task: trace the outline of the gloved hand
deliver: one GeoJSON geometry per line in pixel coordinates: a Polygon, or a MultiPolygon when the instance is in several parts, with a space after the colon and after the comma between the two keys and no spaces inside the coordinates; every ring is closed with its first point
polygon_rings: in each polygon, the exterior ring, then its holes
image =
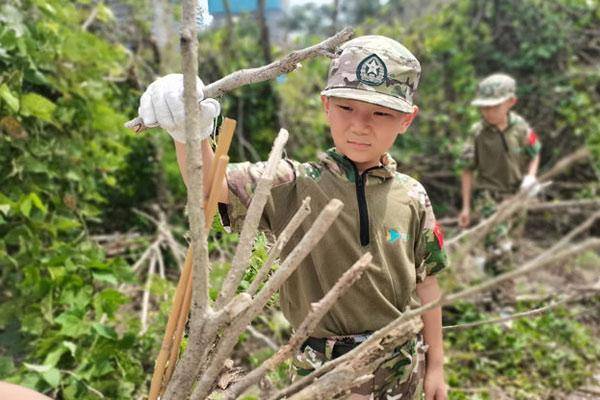
{"type": "Polygon", "coordinates": [[[540,184],[536,177],[532,175],[525,175],[520,186],[520,190],[527,193],[529,197],[533,197],[537,195],[541,188],[540,184]]]}
{"type": "MultiPolygon", "coordinates": [[[[159,126],[166,130],[174,140],[182,143],[186,143],[185,132],[184,105],[183,94],[183,74],[170,74],[156,80],[150,84],[141,97],[138,113],[147,127],[154,127],[159,126]]],[[[215,118],[220,114],[220,104],[215,100],[211,98],[204,99],[202,80],[197,78],[197,90],[200,112],[200,128],[198,134],[201,139],[208,138],[212,132],[215,118]]]]}

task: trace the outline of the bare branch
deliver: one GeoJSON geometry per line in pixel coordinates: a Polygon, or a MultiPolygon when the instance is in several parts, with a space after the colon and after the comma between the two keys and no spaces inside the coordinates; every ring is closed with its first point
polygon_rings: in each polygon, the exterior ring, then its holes
{"type": "Polygon", "coordinates": [[[275,369],[277,365],[294,355],[315,328],[318,323],[340,297],[361,277],[363,273],[372,261],[372,257],[370,253],[366,253],[348,270],[341,276],[335,284],[318,303],[313,304],[311,312],[307,315],[302,323],[295,332],[286,345],[282,347],[272,356],[231,387],[224,395],[224,399],[234,399],[241,395],[246,388],[256,383],[267,373],[275,369]]]}
{"type": "Polygon", "coordinates": [[[454,325],[448,325],[443,327],[443,331],[454,330],[461,330],[473,327],[484,325],[501,323],[516,319],[539,314],[571,301],[580,295],[576,293],[561,299],[555,299],[545,306],[525,311],[525,312],[516,313],[503,317],[472,322],[454,325]]]}
{"type": "Polygon", "coordinates": [[[282,250],[300,225],[311,211],[310,206],[310,197],[306,197],[303,201],[300,207],[279,236],[270,251],[267,259],[263,265],[261,266],[247,291],[249,295],[253,296],[268,273],[273,263],[279,256],[282,250]]]}
{"type": "MultiPolygon", "coordinates": [[[[438,299],[415,309],[406,311],[399,317],[374,333],[367,340],[351,351],[342,356],[328,362],[315,371],[274,395],[270,400],[276,400],[297,392],[311,383],[309,391],[304,393],[301,398],[311,398],[303,395],[318,389],[324,390],[328,386],[323,384],[323,376],[344,363],[357,359],[365,348],[371,348],[388,337],[393,337],[397,332],[423,313],[436,307],[453,303],[459,300],[495,286],[509,279],[513,279],[518,276],[523,275],[553,263],[588,250],[600,248],[600,239],[590,239],[580,244],[574,245],[567,249],[557,252],[551,257],[538,257],[515,270],[508,272],[452,295],[438,299]],[[316,384],[311,384],[316,378],[320,378],[316,384]]],[[[349,384],[349,377],[342,374],[345,383],[334,381],[338,388],[349,384]]],[[[364,370],[355,368],[354,372],[348,369],[346,373],[358,377],[364,370]]],[[[379,349],[380,355],[386,351],[379,349]]],[[[329,384],[334,384],[332,379],[329,384]]],[[[330,398],[332,393],[328,392],[330,398]]],[[[291,400],[297,397],[290,397],[291,400]]]]}
{"type": "Polygon", "coordinates": [[[261,341],[268,347],[272,350],[274,351],[278,351],[279,347],[273,340],[264,334],[259,331],[251,325],[248,325],[246,329],[247,332],[252,336],[257,339],[261,341]]]}
{"type": "Polygon", "coordinates": [[[591,199],[571,200],[564,201],[550,202],[538,202],[530,204],[525,207],[530,211],[545,211],[552,210],[571,209],[575,208],[577,209],[590,207],[594,207],[598,208],[600,205],[600,198],[595,198],[591,199]]]}
{"type": "MultiPolygon", "coordinates": [[[[350,39],[354,33],[351,28],[346,28],[333,36],[317,44],[304,49],[295,51],[287,55],[283,58],[265,66],[257,68],[245,69],[234,72],[207,86],[203,90],[205,98],[212,97],[218,97],[241,86],[273,79],[284,73],[288,73],[296,69],[301,61],[317,56],[325,52],[329,53],[334,51],[336,47],[350,39]]],[[[125,127],[133,130],[139,133],[150,127],[145,126],[141,118],[137,117],[126,123],[125,127]]]]}
{"type": "Polygon", "coordinates": [[[342,202],[333,198],[323,210],[302,239],[257,295],[246,311],[237,318],[223,331],[223,335],[217,346],[208,367],[201,376],[192,395],[193,400],[205,399],[224,362],[237,342],[239,335],[246,327],[261,311],[272,295],[290,276],[323,236],[340,212],[343,206],[342,202]]]}
{"type": "Polygon", "coordinates": [[[255,236],[263,213],[264,207],[268,200],[275,175],[276,168],[281,160],[284,146],[288,139],[289,134],[285,129],[281,129],[274,143],[265,169],[262,176],[259,179],[251,202],[249,206],[240,236],[239,242],[232,262],[232,266],[227,275],[215,304],[217,309],[230,300],[237,288],[250,259],[255,236]]]}

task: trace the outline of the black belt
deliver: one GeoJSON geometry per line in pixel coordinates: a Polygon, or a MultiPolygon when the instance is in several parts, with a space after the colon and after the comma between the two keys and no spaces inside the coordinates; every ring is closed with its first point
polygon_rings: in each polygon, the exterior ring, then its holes
{"type": "MultiPolygon", "coordinates": [[[[363,342],[357,342],[351,338],[343,338],[335,341],[332,351],[332,358],[336,358],[341,356],[349,352],[362,343],[363,342]]],[[[308,346],[314,350],[323,354],[327,353],[326,352],[326,338],[318,338],[310,337],[301,345],[301,352],[308,346]]]]}

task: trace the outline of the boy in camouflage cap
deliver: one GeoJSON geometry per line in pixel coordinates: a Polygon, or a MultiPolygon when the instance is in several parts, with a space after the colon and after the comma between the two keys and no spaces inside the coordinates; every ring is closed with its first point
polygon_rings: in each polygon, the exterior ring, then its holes
{"type": "MultiPolygon", "coordinates": [[[[388,153],[398,135],[405,133],[419,110],[412,102],[420,74],[420,63],[407,49],[394,40],[380,36],[363,36],[344,43],[331,64],[327,86],[321,97],[335,147],[322,154],[319,161],[306,163],[285,159],[279,164],[273,187],[260,226],[276,235],[280,234],[305,197],[311,196],[311,209],[320,210],[334,197],[345,203],[343,210],[324,237],[280,289],[280,302],[282,311],[293,327],[297,328],[311,308],[311,304],[321,299],[347,269],[367,251],[372,252],[374,265],[326,314],[294,360],[299,374],[306,374],[326,361],[346,353],[366,339],[369,335],[401,315],[404,309],[439,298],[440,293],[435,275],[448,265],[441,233],[436,223],[430,201],[422,185],[414,179],[396,171],[396,163],[388,153]]],[[[441,311],[439,307],[423,315],[424,333],[402,345],[374,373],[374,379],[354,389],[350,398],[359,399],[416,398],[423,380],[427,399],[446,399],[443,366],[441,311]]],[[[235,229],[240,228],[259,178],[266,164],[245,162],[228,166],[226,194],[219,200],[228,206],[222,212],[223,220],[235,229]]],[[[140,114],[145,123],[159,123],[176,131],[184,125],[168,115],[179,115],[180,95],[171,93],[173,82],[163,83],[159,80],[150,86],[141,101],[140,114]],[[170,112],[159,115],[167,103],[170,112]]],[[[284,249],[282,257],[287,256],[314,222],[319,213],[311,213],[284,249]]],[[[185,173],[185,150],[178,137],[176,144],[181,173],[185,173]]],[[[204,162],[209,162],[213,155],[207,141],[203,141],[204,162]]],[[[204,137],[210,135],[212,119],[200,134],[204,137]]]]}
{"type": "MultiPolygon", "coordinates": [[[[479,83],[476,98],[470,103],[480,109],[482,119],[473,125],[461,159],[462,168],[462,190],[463,206],[459,219],[459,225],[464,228],[470,224],[471,194],[473,183],[473,173],[478,174],[475,188],[476,208],[483,217],[488,217],[496,211],[497,206],[502,200],[515,194],[518,189],[526,190],[534,195],[539,185],[535,176],[539,165],[541,144],[537,135],[531,128],[525,119],[510,109],[517,103],[515,79],[505,74],[494,74],[484,79],[479,83]]],[[[494,276],[510,269],[513,243],[518,239],[524,223],[524,214],[498,224],[485,239],[486,255],[484,270],[494,276]]],[[[510,281],[492,293],[497,301],[511,301],[514,296],[514,283],[510,281]]]]}

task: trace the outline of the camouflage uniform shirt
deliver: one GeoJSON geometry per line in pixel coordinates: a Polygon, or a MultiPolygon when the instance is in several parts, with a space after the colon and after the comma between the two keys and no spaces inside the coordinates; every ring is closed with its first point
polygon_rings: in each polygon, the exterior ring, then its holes
{"type": "MultiPolygon", "coordinates": [[[[318,214],[333,197],[344,202],[343,210],[322,239],[280,289],[280,303],[284,314],[294,328],[298,327],[311,308],[311,303],[319,301],[335,283],[339,277],[368,250],[373,256],[373,264],[320,321],[312,336],[317,337],[358,334],[379,329],[399,316],[406,307],[417,306],[416,285],[429,275],[435,274],[447,266],[447,258],[443,249],[443,240],[435,219],[429,199],[422,185],[414,179],[396,171],[396,162],[387,154],[382,157],[382,165],[359,174],[353,162],[332,148],[322,155],[319,162],[304,163],[283,159],[278,166],[274,186],[262,217],[261,227],[278,236],[306,197],[310,195],[312,211],[282,251],[282,260],[293,249],[313,223],[318,214]]],[[[233,164],[228,168],[229,203],[227,207],[227,216],[233,228],[239,230],[257,182],[265,167],[265,163],[246,163],[233,164]]]]}
{"type": "Polygon", "coordinates": [[[509,115],[509,125],[504,131],[500,131],[494,126],[483,120],[473,125],[461,159],[462,167],[477,171],[476,189],[487,190],[502,194],[512,194],[517,190],[521,182],[528,163],[540,152],[541,144],[538,137],[523,117],[511,111],[509,115]]]}

